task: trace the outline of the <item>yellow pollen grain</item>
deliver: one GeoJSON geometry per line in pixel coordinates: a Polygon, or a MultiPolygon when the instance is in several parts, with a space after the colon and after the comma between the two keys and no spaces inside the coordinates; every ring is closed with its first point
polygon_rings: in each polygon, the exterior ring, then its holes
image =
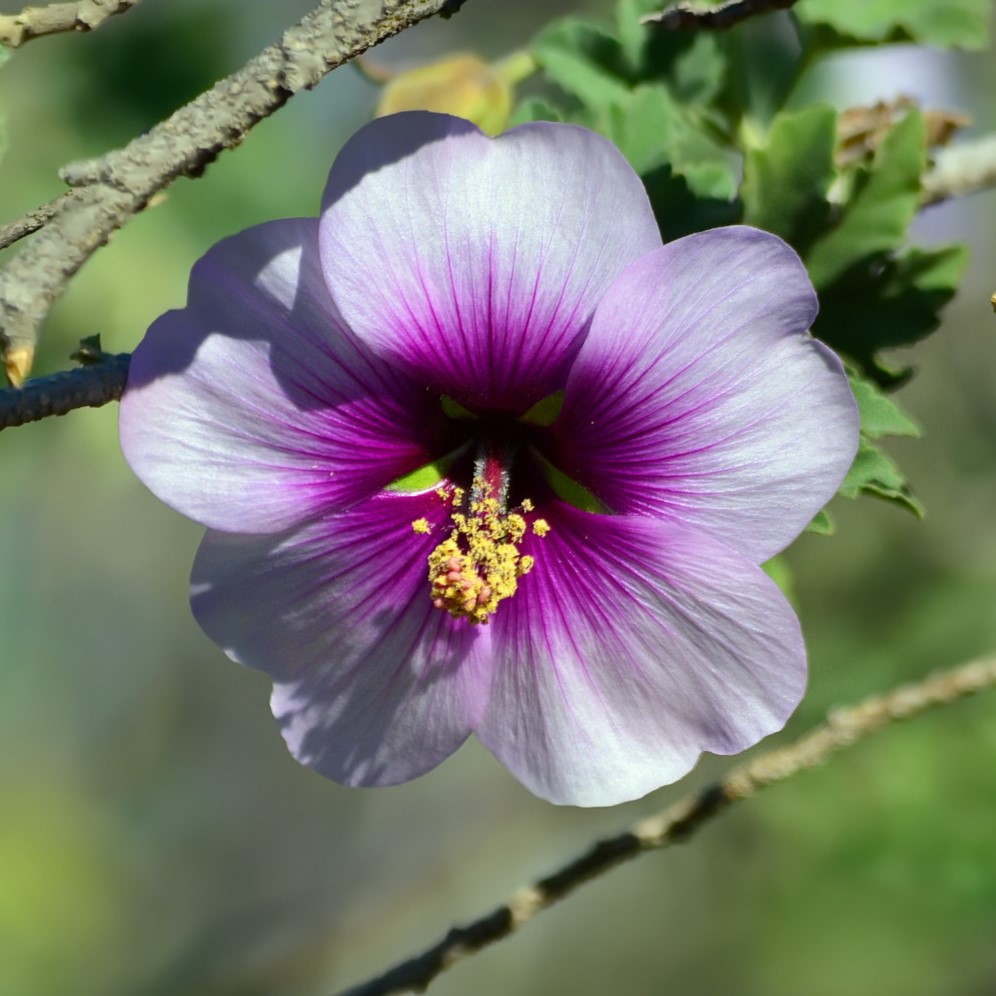
{"type": "Polygon", "coordinates": [[[412,530],[417,534],[428,535],[431,531],[431,526],[426,518],[421,518],[414,520],[411,524],[412,530]]]}
{"type": "Polygon", "coordinates": [[[539,537],[544,537],[549,533],[551,528],[545,519],[538,519],[533,522],[532,527],[533,533],[539,537]]]}
{"type": "MultiPolygon", "coordinates": [[[[428,576],[433,604],[456,618],[464,618],[475,624],[486,624],[500,602],[516,593],[519,579],[533,568],[536,558],[519,553],[518,546],[528,531],[527,520],[518,512],[506,513],[498,500],[492,497],[472,498],[465,511],[454,511],[451,516],[453,528],[448,536],[428,556],[428,576]]],[[[457,487],[448,496],[457,508],[463,504],[466,491],[457,487]]],[[[549,527],[542,519],[532,529],[540,535],[545,535],[549,527]]],[[[485,483],[475,481],[474,493],[486,492],[485,483]]],[[[418,520],[412,527],[417,532],[429,531],[417,526],[426,520],[418,520]]],[[[532,502],[524,502],[520,507],[525,511],[533,510],[532,502]]]]}

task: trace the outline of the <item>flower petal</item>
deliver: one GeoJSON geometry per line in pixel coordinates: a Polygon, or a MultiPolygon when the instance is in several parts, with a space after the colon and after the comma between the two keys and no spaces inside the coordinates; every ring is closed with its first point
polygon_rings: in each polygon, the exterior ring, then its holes
{"type": "Polygon", "coordinates": [[[192,609],[203,630],[235,660],[269,673],[276,680],[271,704],[293,756],[327,777],[348,785],[385,785],[405,781],[428,771],[456,750],[467,736],[484,707],[488,691],[489,631],[463,624],[431,606],[425,559],[435,539],[412,533],[411,522],[423,515],[438,527],[445,516],[442,504],[425,495],[413,497],[381,496],[338,514],[273,537],[208,532],[196,559],[192,579],[192,609]]]}
{"type": "Polygon", "coordinates": [[[519,591],[499,608],[493,624],[494,674],[490,706],[476,732],[485,744],[532,791],[554,802],[587,806],[611,805],[639,797],[688,773],[702,750],[731,755],[780,729],[800,699],[805,685],[805,651],[795,613],[772,581],[737,552],[706,534],[646,517],[594,515],[562,505],[545,511],[552,528],[544,539],[529,538],[537,566],[522,581],[519,591]]]}
{"type": "Polygon", "coordinates": [[[774,555],[791,541],[833,495],[852,462],[858,443],[858,412],[839,360],[806,332],[816,315],[817,299],[799,258],[777,237],[744,226],[710,231],[678,240],[633,263],[613,285],[597,309],[590,332],[570,372],[562,414],[555,426],[560,469],[593,491],[614,512],[654,515],[711,532],[758,562],[774,555]]]}
{"type": "Polygon", "coordinates": [[[304,520],[323,508],[349,506],[432,459],[434,427],[443,423],[438,401],[371,354],[351,337],[336,314],[317,263],[317,220],[304,219],[265,223],[213,246],[192,270],[187,307],[158,318],[134,353],[121,409],[121,443],[131,467],[155,494],[187,516],[212,528],[242,532],[277,531],[304,520]]]}
{"type": "Polygon", "coordinates": [[[660,236],[645,192],[638,177],[611,143],[584,128],[547,123],[527,124],[491,140],[466,120],[413,111],[376,120],[352,137],[335,161],[324,196],[320,240],[322,263],[333,297],[352,328],[375,351],[468,407],[521,411],[562,386],[565,368],[583,337],[595,305],[613,278],[632,260],[660,245],[660,236]]]}

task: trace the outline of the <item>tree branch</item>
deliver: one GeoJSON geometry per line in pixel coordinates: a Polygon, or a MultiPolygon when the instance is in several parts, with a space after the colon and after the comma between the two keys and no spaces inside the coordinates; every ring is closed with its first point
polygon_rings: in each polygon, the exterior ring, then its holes
{"type": "Polygon", "coordinates": [[[703,824],[732,804],[749,798],[763,789],[825,762],[829,757],[897,721],[912,718],[928,710],[996,686],[996,657],[935,674],[919,683],[900,687],[849,708],[833,710],[825,722],[788,745],[765,752],[733,769],[725,778],[700,792],[686,797],[659,814],[641,821],[623,833],[601,841],[551,875],[516,893],[504,904],[466,927],[454,928],[434,946],[373,979],[344,991],[340,996],[377,996],[413,990],[422,991],[434,978],[451,965],[520,929],[537,915],[590,880],[639,855],[686,840],[703,824]]]}
{"type": "Polygon", "coordinates": [[[255,58],[128,145],[92,161],[68,165],[60,174],[75,190],[75,196],[57,201],[52,216],[31,242],[0,273],[0,337],[8,376],[15,385],[22,383],[33,361],[38,330],[52,303],[60,296],[76,271],[113,233],[147,205],[151,197],[178,177],[199,175],[223,149],[237,146],[256,123],[274,112],[298,91],[315,86],[327,73],[368,48],[431,15],[453,13],[465,0],[322,0],[318,6],[255,58]]]}
{"type": "Polygon", "coordinates": [[[924,175],[921,200],[924,205],[934,204],[956,196],[961,196],[996,187],[996,133],[968,142],[962,142],[937,151],[935,166],[924,175]]]}
{"type": "Polygon", "coordinates": [[[50,202],[31,210],[13,221],[0,226],[0,250],[3,250],[21,239],[41,229],[55,214],[61,198],[72,196],[73,191],[69,191],[50,202]]]}
{"type": "Polygon", "coordinates": [[[98,407],[120,399],[124,389],[131,354],[112,354],[105,354],[97,361],[81,367],[30,380],[24,387],[0,389],[0,430],[39,420],[49,416],[59,416],[81,407],[98,407]]]}
{"type": "Polygon", "coordinates": [[[42,7],[27,7],[16,15],[0,15],[0,43],[10,48],[16,48],[27,41],[43,35],[76,31],[87,31],[95,29],[111,16],[125,12],[137,4],[141,0],[78,0],[78,2],[55,3],[42,7]]]}
{"type": "Polygon", "coordinates": [[[726,30],[754,16],[792,7],[798,0],[729,0],[714,7],[705,9],[695,7],[682,3],[658,13],[648,14],[641,18],[641,23],[655,23],[668,30],[726,30]]]}

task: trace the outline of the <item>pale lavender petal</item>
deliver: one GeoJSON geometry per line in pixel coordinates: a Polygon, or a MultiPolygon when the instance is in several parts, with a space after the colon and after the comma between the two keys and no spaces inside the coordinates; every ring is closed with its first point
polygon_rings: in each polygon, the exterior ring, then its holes
{"type": "Polygon", "coordinates": [[[215,245],[192,270],[187,307],[158,318],[133,355],[120,417],[121,445],[132,468],[155,494],[187,516],[212,528],[242,532],[277,531],[312,516],[320,509],[350,506],[438,455],[435,434],[443,429],[438,400],[356,343],[338,318],[317,264],[317,219],[269,222],[215,245]]]}
{"type": "Polygon", "coordinates": [[[566,366],[586,332],[593,309],[612,279],[631,261],[660,245],[660,236],[643,185],[615,147],[601,136],[576,126],[530,123],[491,140],[466,120],[415,111],[376,120],[355,135],[336,158],[324,196],[320,240],[323,265],[332,294],[349,325],[375,351],[469,407],[520,411],[562,386],[566,366]]]}
{"type": "Polygon", "coordinates": [[[688,773],[702,750],[725,755],[741,751],[781,727],[799,701],[805,686],[805,651],[796,617],[781,592],[760,569],[709,535],[642,516],[601,516],[562,506],[546,513],[553,528],[548,536],[529,541],[537,566],[521,581],[518,593],[500,605],[493,622],[494,674],[490,706],[476,732],[483,742],[531,791],[554,802],[587,806],[611,805],[639,797],[688,773]]]}
{"type": "Polygon", "coordinates": [[[192,609],[203,630],[234,659],[269,673],[275,680],[272,706],[290,750],[298,760],[337,782],[352,785],[388,785],[412,779],[438,764],[461,745],[483,711],[488,692],[489,630],[459,622],[431,606],[426,557],[439,538],[413,534],[411,521],[424,516],[439,527],[442,505],[424,496],[378,496],[343,513],[327,517],[274,537],[208,532],[196,559],[192,577],[192,609]]]}
{"type": "Polygon", "coordinates": [[[614,512],[652,515],[710,531],[760,563],[786,546],[834,494],[850,465],[858,445],[858,412],[839,360],[806,332],[818,311],[815,294],[800,260],[788,246],[774,236],[744,226],[699,233],[672,243],[632,264],[605,295],[569,377],[563,411],[555,429],[560,469],[593,491],[614,512]]]}

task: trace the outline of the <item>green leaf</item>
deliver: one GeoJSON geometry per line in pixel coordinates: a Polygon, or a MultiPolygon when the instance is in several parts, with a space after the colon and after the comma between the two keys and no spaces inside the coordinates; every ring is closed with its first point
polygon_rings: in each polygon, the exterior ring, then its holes
{"type": "Polygon", "coordinates": [[[558,108],[541,98],[531,97],[520,102],[511,114],[506,127],[511,128],[524,123],[535,121],[551,121],[558,122],[563,120],[563,116],[558,108]]]}
{"type": "Polygon", "coordinates": [[[656,216],[664,242],[669,242],[689,234],[736,223],[741,220],[740,201],[700,196],[693,193],[685,176],[677,174],[669,163],[643,174],[642,178],[656,216]]]}
{"type": "Polygon", "coordinates": [[[641,175],[666,164],[685,177],[692,192],[704,197],[731,200],[735,192],[736,180],[731,156],[708,136],[701,120],[694,111],[677,102],[663,84],[640,84],[622,100],[613,105],[606,116],[606,132],[641,175]]]}
{"type": "MultiPolygon", "coordinates": [[[[676,98],[686,104],[708,104],[713,102],[724,87],[728,70],[728,59],[716,35],[692,32],[689,36],[690,42],[685,49],[675,54],[667,80],[670,89],[676,98]]],[[[658,35],[668,33],[657,31],[658,35]]]]}
{"type": "Polygon", "coordinates": [[[925,130],[922,116],[912,110],[886,135],[876,151],[870,170],[859,168],[853,192],[834,227],[815,242],[806,259],[811,277],[818,290],[823,290],[853,266],[878,254],[897,249],[903,241],[907,228],[919,206],[921,175],[925,166],[925,130]]]}
{"type": "Polygon", "coordinates": [[[821,310],[813,329],[814,334],[833,348],[846,354],[862,368],[862,372],[883,386],[895,385],[906,376],[886,368],[876,356],[879,350],[912,344],[934,331],[940,323],[940,311],[954,295],[968,262],[968,250],[960,245],[928,250],[912,249],[896,259],[883,255],[859,264],[843,274],[820,295],[821,310]]]}
{"type": "Polygon", "coordinates": [[[833,157],[836,138],[836,110],[827,106],[814,106],[801,111],[784,113],[775,118],[763,147],[749,149],[746,154],[741,194],[744,204],[744,222],[779,235],[804,255],[811,244],[828,226],[830,207],[826,196],[836,173],[833,157]]]}
{"type": "Polygon", "coordinates": [[[790,566],[785,558],[779,555],[761,565],[762,569],[775,583],[792,604],[796,604],[793,573],[790,566]]]}
{"type": "Polygon", "coordinates": [[[646,48],[650,39],[651,30],[648,26],[641,23],[641,18],[659,8],[655,0],[619,0],[616,10],[617,35],[626,65],[634,75],[644,75],[646,48]]]}
{"type": "Polygon", "coordinates": [[[863,438],[854,462],[838,492],[845,497],[854,498],[864,492],[899,504],[921,518],[924,513],[923,507],[913,495],[903,476],[894,463],[886,454],[863,438]]]}
{"type": "Polygon", "coordinates": [[[575,18],[566,18],[553,24],[539,34],[533,43],[531,51],[547,78],[588,108],[599,109],[614,103],[624,103],[628,96],[628,89],[619,77],[623,55],[617,41],[597,27],[575,18]]]}
{"type": "Polygon", "coordinates": [[[806,528],[806,532],[810,532],[820,535],[831,535],[835,528],[832,520],[825,509],[817,513],[806,528]]]}
{"type": "Polygon", "coordinates": [[[794,8],[795,15],[804,23],[826,25],[842,36],[866,42],[899,41],[908,40],[939,46],[981,50],[988,46],[988,31],[992,0],[807,0],[794,8]]]}
{"type": "Polygon", "coordinates": [[[886,435],[919,437],[922,431],[911,418],[893,401],[884,395],[875,384],[863,379],[851,376],[850,384],[859,408],[861,419],[861,433],[869,439],[876,439],[886,435]]]}

